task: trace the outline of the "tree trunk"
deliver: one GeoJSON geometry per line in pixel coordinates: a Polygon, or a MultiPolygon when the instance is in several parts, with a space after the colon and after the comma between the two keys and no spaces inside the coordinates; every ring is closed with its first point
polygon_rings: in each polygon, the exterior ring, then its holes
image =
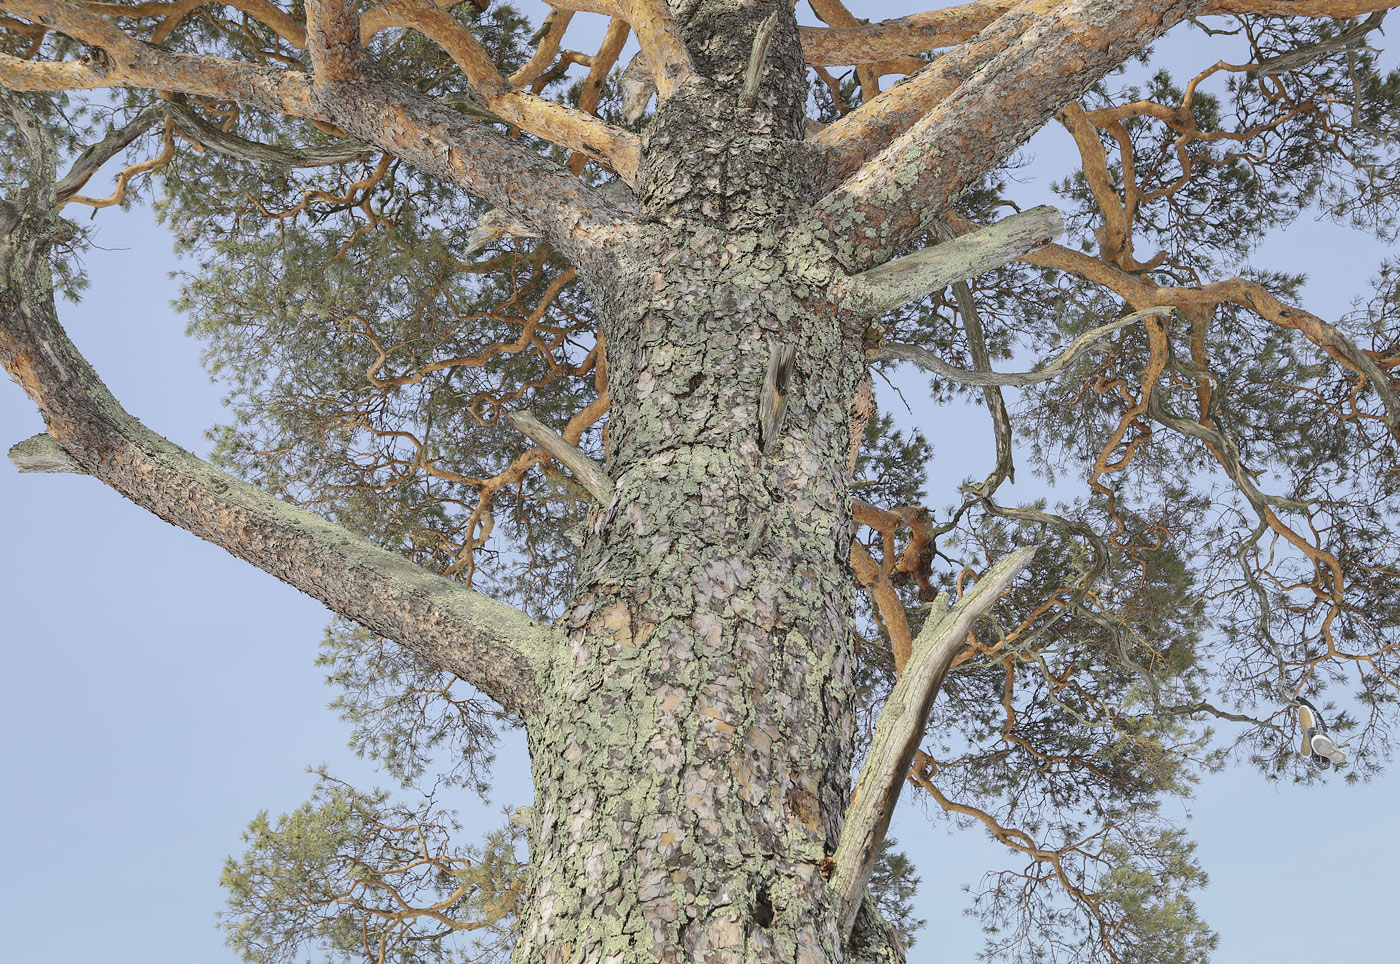
{"type": "Polygon", "coordinates": [[[776,37],[767,54],[767,79],[752,111],[737,106],[749,43],[767,9],[709,11],[697,4],[680,23],[706,81],[683,89],[660,105],[641,156],[643,227],[609,281],[592,292],[605,320],[610,397],[609,473],[617,485],[611,503],[595,513],[580,567],[578,594],[565,618],[570,645],[549,676],[541,713],[529,727],[535,786],[529,893],[514,962],[847,961],[826,881],[850,788],[853,580],[848,562],[852,533],[847,474],[851,404],[865,369],[860,324],[828,298],[834,262],[815,262],[798,218],[808,199],[800,141],[804,95],[795,30],[776,37]]]}

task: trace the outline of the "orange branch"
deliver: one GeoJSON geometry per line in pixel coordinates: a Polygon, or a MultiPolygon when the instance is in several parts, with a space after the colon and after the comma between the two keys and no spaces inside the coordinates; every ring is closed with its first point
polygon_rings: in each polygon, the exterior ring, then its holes
{"type": "Polygon", "coordinates": [[[631,25],[651,67],[657,90],[658,101],[663,101],[696,76],[696,69],[667,7],[666,0],[617,0],[618,13],[631,25]]]}

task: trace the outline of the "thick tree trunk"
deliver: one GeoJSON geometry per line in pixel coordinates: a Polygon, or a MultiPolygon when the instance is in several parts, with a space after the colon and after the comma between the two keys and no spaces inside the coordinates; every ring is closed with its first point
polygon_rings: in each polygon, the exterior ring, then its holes
{"type": "Polygon", "coordinates": [[[693,49],[700,72],[714,79],[681,89],[663,103],[650,127],[642,161],[643,227],[611,283],[594,291],[606,322],[610,395],[609,472],[617,487],[611,503],[596,513],[580,568],[579,591],[566,619],[570,651],[556,664],[529,730],[535,785],[529,896],[515,962],[846,961],[826,880],[848,796],[851,747],[853,577],[848,562],[852,530],[847,484],[850,408],[865,367],[860,324],[829,301],[832,262],[818,263],[797,219],[808,199],[799,142],[804,98],[794,30],[779,34],[767,53],[767,77],[754,110],[737,106],[749,43],[767,10],[717,6],[693,49]]]}

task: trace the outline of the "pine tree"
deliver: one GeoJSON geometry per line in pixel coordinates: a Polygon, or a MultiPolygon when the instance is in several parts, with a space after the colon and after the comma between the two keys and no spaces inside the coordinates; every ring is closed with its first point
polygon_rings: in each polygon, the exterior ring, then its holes
{"type": "Polygon", "coordinates": [[[224,873],[228,941],[248,960],[551,962],[902,961],[914,939],[913,867],[886,832],[901,797],[990,832],[1014,857],[973,899],[993,958],[1202,962],[1216,942],[1190,900],[1205,875],[1161,805],[1228,760],[1305,782],[1337,772],[1300,729],[1324,716],[1353,781],[1378,770],[1395,717],[1400,639],[1400,267],[1382,262],[1371,294],[1332,324],[1299,305],[1304,279],[1250,263],[1262,237],[1312,210],[1395,239],[1400,75],[1379,68],[1385,0],[986,0],[870,24],[834,0],[810,0],[821,27],[800,26],[786,0],[560,0],[538,29],[502,2],[114,3],[0,0],[0,362],[37,405],[48,431],[10,449],[20,470],[89,473],[154,513],[316,597],[335,614],[321,653],[357,748],[403,787],[367,792],[322,771],[310,801],[284,817],[257,816],[224,873]],[[55,295],[79,296],[90,233],[71,213],[149,197],[191,263],[181,305],[230,393],[212,464],[174,446],[125,412],[61,330],[55,295]],[[996,463],[957,468],[958,489],[927,494],[928,437],[898,429],[878,379],[909,364],[925,371],[948,424],[968,401],[989,413],[996,463]],[[450,798],[489,786],[491,749],[503,725],[526,730],[536,799],[485,839],[463,834],[450,798]],[[1079,153],[1052,207],[1018,207],[1019,147],[1047,124],[1063,128],[1079,153]],[[1205,53],[1185,81],[1151,59],[1150,44],[1170,30],[1193,31],[1205,53]],[[563,46],[576,12],[611,18],[595,54],[563,46]],[[1017,465],[1060,484],[1039,501],[1011,496],[1017,465]],[[115,158],[125,162],[110,198],[80,193],[115,158]]]}

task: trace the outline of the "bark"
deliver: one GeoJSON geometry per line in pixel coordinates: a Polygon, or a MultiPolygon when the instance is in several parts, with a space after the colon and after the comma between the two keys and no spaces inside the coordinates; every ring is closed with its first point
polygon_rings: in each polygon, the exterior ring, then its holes
{"type": "MultiPolygon", "coordinates": [[[[923,231],[934,216],[1035,132],[1068,101],[1200,7],[1200,0],[1071,0],[1038,19],[1016,39],[975,71],[967,80],[817,205],[817,219],[831,229],[847,267],[861,269],[883,260],[923,231]]],[[[975,40],[968,51],[979,49],[975,40]]]]}
{"type": "Polygon", "coordinates": [[[529,730],[536,785],[530,890],[515,961],[846,961],[822,869],[841,829],[851,757],[852,639],[851,526],[846,474],[849,407],[864,366],[858,322],[826,298],[835,264],[788,231],[807,201],[802,173],[800,52],[790,19],[774,30],[753,111],[737,107],[755,33],[771,8],[720,10],[678,22],[704,78],[675,89],[651,122],[642,156],[642,229],[618,262],[618,277],[594,293],[605,319],[610,395],[609,466],[616,494],[592,521],[577,598],[563,621],[571,642],[542,695],[548,715],[529,730]],[[794,374],[768,455],[759,415],[775,347],[791,348],[794,374]]]}

